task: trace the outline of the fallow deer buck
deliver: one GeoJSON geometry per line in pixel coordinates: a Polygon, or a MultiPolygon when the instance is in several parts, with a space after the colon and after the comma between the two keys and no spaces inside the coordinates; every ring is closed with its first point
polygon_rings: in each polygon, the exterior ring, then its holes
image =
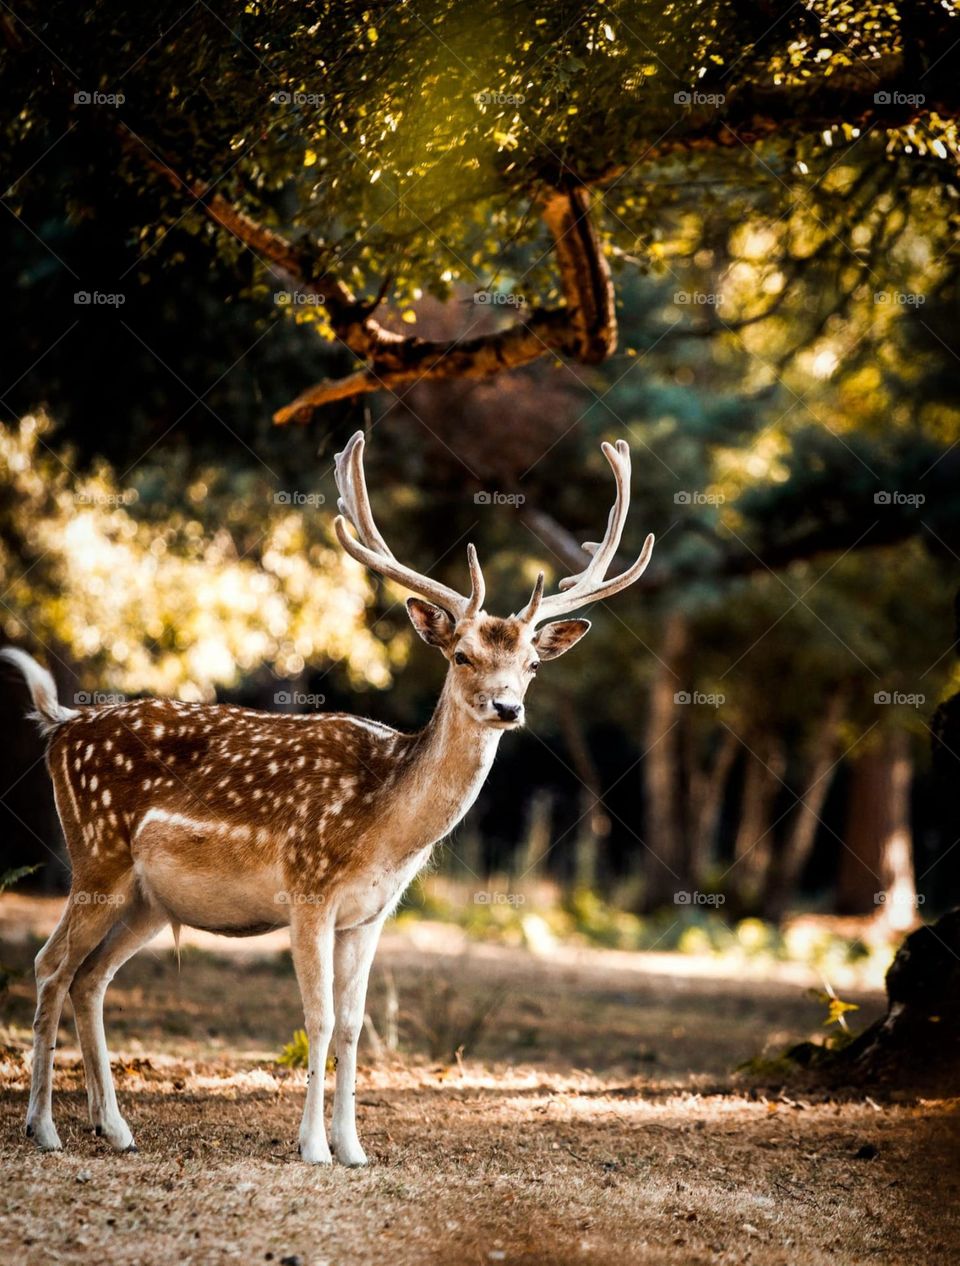
{"type": "Polygon", "coordinates": [[[586,619],[543,622],[614,594],[639,579],[652,554],[652,534],[632,567],[605,580],[621,541],[630,496],[630,456],[625,442],[602,446],[617,483],[604,540],[583,546],[591,558],[583,572],[560,582],[560,593],[545,597],[542,572],[527,603],[515,614],[502,619],[483,612],[484,582],[474,547],[467,546],[472,589],[467,597],[399,563],[381,536],[371,512],[363,469],[363,435],[359,431],[335,460],[340,499],[335,533],[351,558],[418,595],[406,600],[410,618],[421,639],[440,650],[450,664],[438,704],[426,728],[412,735],[347,714],[276,715],[233,707],[148,699],[77,710],[59,705],[52,676],[23,651],[8,649],[1,654],[23,672],[47,741],[47,762],[73,869],[71,894],[61,921],[36,959],[38,997],[27,1133],[44,1150],[62,1146],[51,1115],[54,1046],[65,997],[71,995],[84,1062],[90,1114],[95,1131],[120,1151],[134,1149],[132,1132],[118,1109],[103,1026],[103,996],[117,969],[168,923],[242,937],[288,923],[309,1042],[308,1088],[299,1136],[300,1154],[309,1163],[331,1162],[322,1109],[328,1043],[335,1041],[336,1075],[331,1137],[337,1159],[348,1166],[366,1163],[355,1124],[356,1055],[371,964],[383,924],[432,850],[471,807],[491,766],[503,732],[523,724],[525,693],[540,662],[562,655],[590,629],[586,619]]]}

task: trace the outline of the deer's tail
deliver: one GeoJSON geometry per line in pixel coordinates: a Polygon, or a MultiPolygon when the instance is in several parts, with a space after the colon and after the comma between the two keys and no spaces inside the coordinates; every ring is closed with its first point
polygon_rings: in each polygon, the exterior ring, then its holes
{"type": "Polygon", "coordinates": [[[60,704],[52,675],[23,650],[8,647],[0,651],[0,660],[11,664],[21,672],[25,679],[35,710],[29,714],[32,719],[38,721],[44,734],[48,733],[55,727],[78,715],[78,711],[60,704]]]}

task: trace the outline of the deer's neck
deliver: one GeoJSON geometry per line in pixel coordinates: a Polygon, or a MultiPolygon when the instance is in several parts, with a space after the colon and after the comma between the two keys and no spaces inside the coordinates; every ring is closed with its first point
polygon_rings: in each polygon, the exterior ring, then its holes
{"type": "Polygon", "coordinates": [[[409,829],[402,832],[406,847],[425,847],[443,838],[472,806],[486,778],[494,759],[502,732],[476,721],[454,701],[449,685],[445,685],[430,723],[416,736],[406,766],[394,788],[395,802],[409,829]]]}

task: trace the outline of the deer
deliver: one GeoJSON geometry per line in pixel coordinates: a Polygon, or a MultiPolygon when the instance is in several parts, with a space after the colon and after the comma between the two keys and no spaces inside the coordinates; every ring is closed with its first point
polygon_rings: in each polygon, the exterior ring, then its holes
{"type": "Polygon", "coordinates": [[[471,808],[490,770],[503,734],[524,724],[525,695],[541,663],[562,656],[590,630],[589,620],[558,618],[624,590],[644,574],[655,540],[649,534],[635,563],[607,579],[622,537],[630,501],[630,453],[625,441],[601,446],[615,478],[615,497],[602,541],[585,543],[586,567],[546,595],[542,570],[524,607],[506,618],[484,612],[485,584],[475,548],[467,545],[470,591],[465,595],[398,561],[374,522],[364,473],[364,433],[359,430],[334,458],[339,512],[333,526],[342,550],[366,569],[410,591],[405,605],[416,634],[447,659],[446,679],[426,727],[412,734],[348,713],[270,713],[226,705],[143,698],[75,709],[60,704],[52,675],[22,649],[6,648],[0,656],[23,673],[45,741],[45,757],[72,869],[71,888],[61,919],[35,960],[37,999],[26,1133],[44,1151],[62,1148],[51,1110],[54,1057],[62,1009],[69,993],[82,1055],[90,1119],[95,1133],[120,1152],[136,1150],[133,1135],[118,1106],[102,1018],[106,989],[119,968],[168,924],[178,940],[182,925],[237,938],[287,926],[308,1041],[307,1085],[299,1136],[299,1156],[310,1164],[366,1165],[356,1123],[357,1052],[371,967],[384,924],[435,848],[471,808]],[[325,1071],[331,1041],[336,1055],[330,1142],[324,1114],[325,1071]]]}

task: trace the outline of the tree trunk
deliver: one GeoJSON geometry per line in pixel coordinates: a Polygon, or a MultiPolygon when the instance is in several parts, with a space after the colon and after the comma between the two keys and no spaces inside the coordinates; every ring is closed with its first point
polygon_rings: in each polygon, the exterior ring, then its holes
{"type": "Polygon", "coordinates": [[[832,698],[826,714],[814,738],[809,760],[809,774],[800,799],[793,811],[782,847],[772,861],[764,901],[765,918],[781,919],[795,893],[812,852],[825,801],[834,780],[837,761],[837,728],[842,715],[844,700],[839,692],[832,698]]]}
{"type": "Polygon", "coordinates": [[[690,778],[691,819],[689,846],[691,879],[696,889],[702,889],[706,883],[710,866],[714,860],[718,833],[729,776],[740,747],[736,734],[724,727],[711,762],[705,770],[697,766],[692,756],[689,760],[690,778]]]}
{"type": "Polygon", "coordinates": [[[781,740],[771,739],[757,754],[748,753],[744,776],[739,828],[736,836],[734,869],[732,873],[740,905],[746,909],[756,908],[768,875],[773,849],[773,807],[781,787],[786,765],[785,749],[781,740]]]}
{"type": "Polygon", "coordinates": [[[865,752],[853,765],[843,852],[838,881],[837,910],[844,914],[880,913],[891,928],[903,930],[914,923],[917,908],[909,805],[912,768],[908,735],[900,730],[885,735],[881,744],[865,752]]]}
{"type": "Polygon", "coordinates": [[[954,911],[943,916],[936,924],[915,929],[903,942],[887,974],[888,1013],[837,1054],[822,1060],[821,1071],[829,1082],[854,1085],[861,1094],[865,1087],[909,1089],[939,1096],[960,1094],[960,912],[954,911]]]}
{"type": "Polygon", "coordinates": [[[689,887],[689,880],[678,781],[680,750],[676,696],[682,680],[681,666],[688,643],[688,630],[685,617],[677,611],[667,617],[657,668],[651,690],[642,769],[646,808],[644,837],[647,849],[644,855],[644,905],[648,910],[673,903],[676,891],[689,887]]]}
{"type": "Polygon", "coordinates": [[[575,884],[577,888],[596,889],[599,883],[601,850],[610,830],[610,820],[603,803],[601,778],[589,748],[585,732],[575,705],[568,695],[560,701],[559,717],[565,741],[574,770],[581,784],[578,814],[579,820],[575,834],[575,884]]]}
{"type": "Polygon", "coordinates": [[[546,858],[550,850],[553,801],[553,795],[548,789],[538,788],[529,799],[522,860],[518,880],[534,880],[542,875],[546,858]]]}

